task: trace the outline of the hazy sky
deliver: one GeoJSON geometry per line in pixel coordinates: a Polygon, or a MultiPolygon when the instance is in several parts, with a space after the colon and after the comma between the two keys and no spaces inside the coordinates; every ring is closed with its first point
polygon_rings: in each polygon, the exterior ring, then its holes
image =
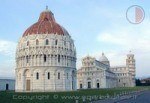
{"type": "Polygon", "coordinates": [[[149,7],[150,1],[146,0],[1,0],[0,3],[0,77],[14,77],[15,73],[15,52],[17,43],[19,39],[27,28],[37,21],[40,14],[46,8],[46,4],[54,14],[56,21],[68,30],[68,31],[74,40],[77,50],[77,57],[78,59],[77,66],[78,69],[81,65],[81,58],[87,55],[91,55],[98,59],[103,51],[108,58],[112,66],[119,65],[125,65],[126,54],[131,50],[135,55],[136,61],[136,71],[137,77],[146,76],[150,76],[150,15],[150,9],[149,7]],[[137,25],[129,23],[126,18],[126,12],[128,8],[133,5],[138,5],[144,8],[145,14],[145,18],[143,22],[137,25]]]}

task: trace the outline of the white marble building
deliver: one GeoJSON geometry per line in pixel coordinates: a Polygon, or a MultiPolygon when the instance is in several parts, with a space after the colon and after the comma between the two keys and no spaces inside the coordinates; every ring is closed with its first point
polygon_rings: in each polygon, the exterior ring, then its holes
{"type": "Polygon", "coordinates": [[[88,56],[84,57],[82,60],[82,67],[78,70],[77,75],[77,85],[78,89],[84,89],[93,88],[91,89],[98,88],[106,88],[123,87],[131,87],[135,86],[135,62],[134,55],[130,53],[130,54],[127,55],[126,64],[126,66],[120,67],[121,66],[114,67],[110,67],[110,65],[109,61],[106,56],[105,56],[103,52],[101,57],[99,61],[92,57],[88,56]]]}
{"type": "Polygon", "coordinates": [[[29,92],[60,91],[67,91],[76,90],[76,51],[73,39],[71,37],[67,31],[60,25],[56,22],[53,13],[47,9],[41,13],[38,21],[26,30],[23,35],[19,40],[16,52],[16,78],[15,91],[18,92],[24,92],[29,91],[29,92]]]}
{"type": "Polygon", "coordinates": [[[78,86],[78,89],[96,88],[112,88],[117,86],[117,79],[116,74],[111,71],[110,72],[110,67],[108,59],[106,58],[104,54],[103,54],[99,61],[94,58],[90,57],[91,56],[86,56],[86,57],[82,59],[82,66],[78,71],[77,75],[78,83],[77,82],[78,86]]]}

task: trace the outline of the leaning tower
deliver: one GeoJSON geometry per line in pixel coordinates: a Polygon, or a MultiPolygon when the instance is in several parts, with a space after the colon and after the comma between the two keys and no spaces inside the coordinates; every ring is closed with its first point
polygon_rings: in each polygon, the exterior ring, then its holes
{"type": "Polygon", "coordinates": [[[128,55],[127,53],[126,65],[129,71],[129,73],[130,73],[132,78],[131,79],[131,85],[134,86],[135,86],[135,74],[136,76],[135,68],[136,70],[135,63],[134,54],[132,54],[131,51],[128,55]]]}

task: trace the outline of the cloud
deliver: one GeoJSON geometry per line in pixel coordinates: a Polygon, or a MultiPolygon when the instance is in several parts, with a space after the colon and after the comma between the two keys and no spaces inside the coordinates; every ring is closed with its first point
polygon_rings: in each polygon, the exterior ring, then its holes
{"type": "Polygon", "coordinates": [[[1,60],[0,64],[0,68],[1,66],[0,71],[0,77],[14,77],[15,63],[15,55],[16,47],[16,43],[14,42],[9,41],[0,39],[0,62],[1,60]]]}
{"type": "Polygon", "coordinates": [[[130,49],[146,51],[150,51],[150,46],[149,48],[150,40],[150,33],[149,29],[150,27],[149,23],[143,23],[145,24],[141,24],[141,26],[137,26],[137,27],[132,25],[130,26],[122,26],[118,25],[119,29],[117,28],[110,29],[106,31],[101,32],[98,36],[97,38],[99,39],[96,39],[100,42],[102,42],[108,44],[114,44],[112,45],[116,46],[114,45],[119,46],[122,48],[122,47],[126,49],[130,49]]]}
{"type": "Polygon", "coordinates": [[[16,47],[16,43],[14,42],[9,41],[5,40],[1,40],[0,38],[0,54],[3,55],[7,56],[5,55],[10,56],[11,56],[15,54],[16,47]]]}
{"type": "Polygon", "coordinates": [[[108,51],[106,48],[106,53],[108,57],[109,59],[110,57],[111,64],[114,65],[125,64],[125,60],[126,58],[125,54],[130,50],[135,54],[137,71],[137,76],[143,76],[147,75],[147,77],[150,73],[149,69],[148,71],[149,65],[150,64],[146,61],[150,61],[150,45],[149,47],[150,41],[150,34],[149,27],[150,29],[150,24],[146,19],[142,24],[136,25],[131,24],[131,25],[126,26],[122,24],[119,24],[117,27],[116,25],[113,27],[103,31],[97,35],[97,40],[98,42],[103,44],[104,45],[112,45],[112,49],[111,47],[108,51]],[[114,50],[113,49],[114,47],[118,48],[114,50]]]}
{"type": "MultiPolygon", "coordinates": [[[[1,66],[0,73],[0,77],[5,77],[3,78],[8,77],[15,77],[15,69],[14,65],[15,64],[9,63],[9,65],[0,65],[1,66]]],[[[14,63],[14,62],[13,61],[13,63],[14,63]]],[[[7,64],[8,64],[8,63],[7,62],[7,64]]]]}

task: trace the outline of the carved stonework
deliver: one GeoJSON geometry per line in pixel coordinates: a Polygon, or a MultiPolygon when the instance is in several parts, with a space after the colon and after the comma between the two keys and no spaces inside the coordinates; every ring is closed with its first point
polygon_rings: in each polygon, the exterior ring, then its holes
{"type": "Polygon", "coordinates": [[[26,30],[24,34],[20,40],[19,40],[16,52],[16,91],[20,92],[27,91],[33,92],[36,91],[40,92],[41,91],[65,91],[76,90],[76,74],[75,76],[74,74],[72,78],[68,78],[65,76],[67,76],[71,77],[72,73],[77,73],[71,71],[76,71],[76,52],[73,40],[71,38],[66,30],[57,24],[56,23],[52,23],[50,22],[55,22],[53,18],[49,17],[51,16],[50,11],[44,11],[45,13],[42,12],[39,20],[37,24],[32,25],[34,26],[26,30]],[[46,18],[49,22],[49,24],[47,23],[46,18]],[[70,43],[72,46],[71,48],[69,45],[70,43]],[[60,77],[58,79],[58,73],[60,77]],[[64,39],[65,41],[66,44],[64,44],[64,39]],[[70,81],[74,81],[72,82],[70,84],[70,81]],[[39,23],[40,21],[42,24],[39,23]],[[21,77],[18,76],[21,75],[21,77]],[[72,85],[73,82],[73,87],[72,85]]]}

